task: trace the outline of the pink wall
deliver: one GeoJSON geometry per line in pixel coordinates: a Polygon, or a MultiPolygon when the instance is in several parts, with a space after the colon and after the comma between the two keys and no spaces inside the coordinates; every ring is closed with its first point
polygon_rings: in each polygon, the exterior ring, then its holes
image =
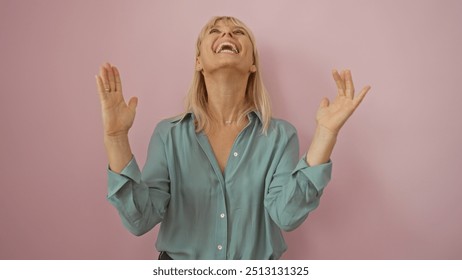
{"type": "Polygon", "coordinates": [[[131,132],[133,150],[142,165],[153,126],[160,120],[179,112],[193,72],[195,38],[203,24],[213,15],[235,15],[251,26],[257,38],[263,66],[263,77],[272,96],[276,116],[289,120],[298,128],[302,150],[306,150],[314,128],[314,113],[322,97],[336,95],[335,85],[329,76],[332,68],[351,68],[358,89],[367,83],[373,85],[370,94],[343,130],[333,156],[334,166],[333,180],[325,192],[320,206],[299,229],[286,235],[289,249],[284,257],[290,259],[462,259],[462,184],[458,175],[462,165],[462,94],[461,90],[462,40],[462,2],[456,0],[398,1],[301,1],[260,0],[206,1],[26,1],[0,0],[0,132],[0,164],[2,175],[0,202],[0,259],[151,259],[156,257],[154,246],[156,230],[142,237],[133,237],[122,225],[115,211],[106,200],[106,159],[103,147],[99,103],[93,78],[100,64],[108,60],[121,68],[126,95],[138,95],[140,100],[136,122],[131,132]]]}

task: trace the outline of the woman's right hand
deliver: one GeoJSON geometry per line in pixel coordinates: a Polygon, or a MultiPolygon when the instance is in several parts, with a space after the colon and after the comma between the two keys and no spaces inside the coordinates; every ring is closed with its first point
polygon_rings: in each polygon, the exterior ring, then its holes
{"type": "Polygon", "coordinates": [[[100,98],[102,109],[102,114],[105,137],[113,137],[126,136],[133,124],[136,112],[136,108],[138,101],[138,97],[132,97],[127,104],[124,99],[122,92],[122,88],[120,76],[118,69],[108,63],[101,66],[99,75],[94,76],[96,77],[97,87],[100,98]]]}

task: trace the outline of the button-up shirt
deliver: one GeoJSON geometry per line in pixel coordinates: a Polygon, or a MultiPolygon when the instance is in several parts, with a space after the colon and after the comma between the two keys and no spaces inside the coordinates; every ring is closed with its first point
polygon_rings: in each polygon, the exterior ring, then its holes
{"type": "Polygon", "coordinates": [[[145,166],[141,173],[134,157],[118,175],[108,169],[108,199],[117,209],[125,227],[135,235],[142,235],[161,222],[156,244],[157,251],[165,251],[174,259],[278,259],[287,248],[281,230],[289,231],[298,227],[317,206],[324,189],[330,179],[332,162],[311,167],[307,164],[305,156],[299,160],[299,144],[295,128],[289,122],[273,118],[266,133],[262,133],[262,122],[258,113],[252,111],[248,116],[249,122],[234,141],[224,172],[220,169],[206,134],[195,130],[194,115],[190,113],[180,119],[164,120],[156,126],[149,145],[145,166]]]}

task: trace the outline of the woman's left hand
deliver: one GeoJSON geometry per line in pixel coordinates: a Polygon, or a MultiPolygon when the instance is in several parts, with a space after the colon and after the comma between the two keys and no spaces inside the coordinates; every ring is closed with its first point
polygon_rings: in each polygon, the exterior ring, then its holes
{"type": "Polygon", "coordinates": [[[344,70],[339,74],[337,70],[333,70],[332,73],[338,89],[338,94],[331,104],[328,98],[324,98],[322,100],[316,116],[316,120],[319,128],[326,129],[336,135],[364,98],[371,87],[366,85],[357,96],[354,96],[354,87],[350,70],[344,70]]]}

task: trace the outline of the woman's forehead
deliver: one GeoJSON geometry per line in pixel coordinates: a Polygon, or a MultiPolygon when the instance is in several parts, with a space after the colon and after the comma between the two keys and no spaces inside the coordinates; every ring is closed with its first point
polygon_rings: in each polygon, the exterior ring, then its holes
{"type": "Polygon", "coordinates": [[[213,21],[208,25],[208,29],[215,27],[228,26],[235,26],[244,28],[244,26],[235,20],[231,18],[219,18],[213,21]]]}

